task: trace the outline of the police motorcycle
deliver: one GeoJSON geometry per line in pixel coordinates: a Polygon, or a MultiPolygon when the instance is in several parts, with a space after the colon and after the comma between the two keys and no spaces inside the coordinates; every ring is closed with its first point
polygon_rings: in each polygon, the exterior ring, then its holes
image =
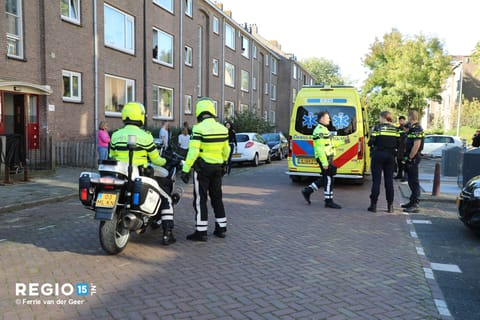
{"type": "Polygon", "coordinates": [[[82,172],[79,179],[79,197],[82,204],[88,209],[95,211],[95,220],[99,220],[99,239],[103,250],[109,254],[118,254],[125,248],[130,238],[130,234],[133,230],[138,234],[145,232],[148,227],[156,228],[161,218],[159,210],[161,205],[160,188],[171,195],[173,204],[178,204],[184,191],[179,188],[175,189],[176,171],[179,164],[183,162],[182,158],[174,153],[162,155],[168,160],[165,167],[151,165],[145,169],[132,165],[133,161],[133,154],[136,144],[136,136],[129,136],[127,146],[129,153],[129,163],[112,160],[103,160],[99,166],[98,172],[82,172]]]}

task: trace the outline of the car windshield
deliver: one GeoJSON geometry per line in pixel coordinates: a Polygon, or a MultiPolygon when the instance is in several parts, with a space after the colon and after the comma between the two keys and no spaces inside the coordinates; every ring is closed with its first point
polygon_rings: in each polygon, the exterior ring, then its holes
{"type": "Polygon", "coordinates": [[[236,137],[237,143],[240,142],[245,142],[249,141],[249,136],[245,134],[236,134],[236,137]]]}
{"type": "Polygon", "coordinates": [[[332,131],[336,131],[338,136],[345,136],[354,133],[357,129],[356,109],[352,106],[313,105],[309,106],[302,106],[298,108],[295,125],[295,130],[300,133],[306,135],[312,135],[313,131],[318,124],[318,114],[323,111],[327,111],[330,115],[332,125],[336,128],[332,131]]]}
{"type": "Polygon", "coordinates": [[[452,137],[444,136],[426,136],[424,140],[424,143],[454,143],[454,141],[452,137]]]}
{"type": "Polygon", "coordinates": [[[267,142],[275,142],[280,141],[280,139],[279,134],[275,133],[270,133],[268,134],[264,134],[262,135],[263,139],[267,142]]]}

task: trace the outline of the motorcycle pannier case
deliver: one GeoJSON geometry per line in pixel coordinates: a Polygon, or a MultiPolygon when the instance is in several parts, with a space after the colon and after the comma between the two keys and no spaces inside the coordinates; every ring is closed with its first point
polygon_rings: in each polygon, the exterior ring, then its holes
{"type": "Polygon", "coordinates": [[[157,182],[153,179],[146,177],[142,177],[140,178],[136,178],[134,182],[134,188],[132,198],[132,211],[139,211],[147,215],[152,216],[157,214],[159,208],[161,203],[161,199],[159,189],[157,182]]]}

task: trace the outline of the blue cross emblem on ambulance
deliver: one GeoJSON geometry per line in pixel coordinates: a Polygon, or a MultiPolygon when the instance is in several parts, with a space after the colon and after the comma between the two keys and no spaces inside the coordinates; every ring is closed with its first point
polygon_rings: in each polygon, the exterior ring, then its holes
{"type": "Polygon", "coordinates": [[[342,112],[337,113],[339,114],[333,116],[332,122],[336,129],[343,129],[349,126],[351,121],[350,117],[342,112]]]}
{"type": "Polygon", "coordinates": [[[304,115],[303,118],[303,122],[302,124],[305,128],[305,126],[309,129],[313,128],[311,127],[316,127],[318,123],[317,120],[317,116],[312,113],[314,112],[309,112],[308,115],[304,115]]]}

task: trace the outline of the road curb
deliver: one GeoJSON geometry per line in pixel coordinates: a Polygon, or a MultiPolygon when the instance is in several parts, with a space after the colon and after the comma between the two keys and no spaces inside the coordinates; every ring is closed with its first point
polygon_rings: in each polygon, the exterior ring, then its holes
{"type": "Polygon", "coordinates": [[[17,204],[0,207],[0,214],[11,213],[24,209],[31,208],[41,205],[49,203],[52,203],[62,201],[73,198],[78,196],[78,192],[71,192],[73,193],[63,195],[61,196],[53,197],[49,197],[32,201],[20,203],[17,204]]]}
{"type": "MultiPolygon", "coordinates": [[[[432,202],[440,202],[451,203],[456,201],[456,196],[454,195],[448,195],[442,194],[438,196],[434,196],[428,193],[424,192],[422,192],[422,193],[419,200],[421,201],[432,202]]],[[[409,188],[408,185],[404,184],[398,183],[398,187],[403,198],[408,199],[410,198],[410,193],[411,193],[409,188]]]]}

